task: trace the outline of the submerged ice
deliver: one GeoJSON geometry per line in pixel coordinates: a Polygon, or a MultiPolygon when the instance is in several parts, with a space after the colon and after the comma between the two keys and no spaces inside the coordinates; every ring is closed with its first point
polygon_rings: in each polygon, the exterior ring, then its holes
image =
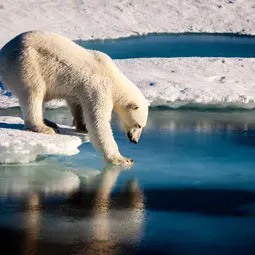
{"type": "Polygon", "coordinates": [[[31,164],[12,167],[9,165],[6,171],[0,171],[0,195],[4,196],[4,195],[8,194],[13,197],[17,197],[26,194],[39,193],[45,195],[45,196],[55,194],[67,194],[70,192],[72,192],[78,188],[80,183],[78,176],[71,172],[67,171],[62,171],[58,170],[57,166],[52,164],[51,165],[36,163],[31,163],[31,164]]]}

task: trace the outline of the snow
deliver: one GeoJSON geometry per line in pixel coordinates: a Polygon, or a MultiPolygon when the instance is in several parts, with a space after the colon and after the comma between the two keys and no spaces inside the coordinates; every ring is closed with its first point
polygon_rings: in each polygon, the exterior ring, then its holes
{"type": "Polygon", "coordinates": [[[38,155],[74,155],[79,152],[78,147],[84,142],[89,141],[86,135],[79,134],[74,135],[72,129],[67,127],[61,126],[60,131],[62,134],[46,135],[48,134],[41,134],[23,130],[24,126],[23,122],[19,117],[0,116],[0,163],[25,163],[30,162],[36,160],[38,155]]]}
{"type": "Polygon", "coordinates": [[[245,108],[250,109],[255,108],[255,59],[221,58],[155,58],[153,59],[131,59],[115,61],[120,68],[131,80],[137,84],[151,104],[151,106],[167,106],[173,108],[177,108],[185,106],[208,107],[216,107],[220,108],[229,107],[245,108]]]}
{"type": "MultiPolygon", "coordinates": [[[[227,107],[252,109],[255,108],[255,59],[248,58],[244,59],[232,58],[151,58],[147,59],[136,59],[114,60],[119,67],[141,90],[146,97],[151,102],[151,107],[160,106],[164,106],[174,108],[185,107],[201,107],[205,108],[212,107],[223,108],[227,107]]],[[[5,108],[17,106],[18,102],[13,98],[9,99],[7,95],[0,95],[0,108],[5,108]]],[[[63,107],[66,104],[62,101],[53,101],[46,107],[51,108],[63,107]]]]}
{"type": "Polygon", "coordinates": [[[96,39],[115,38],[159,32],[167,33],[172,32],[176,33],[183,32],[205,32],[255,34],[255,5],[254,0],[212,0],[208,1],[196,0],[188,0],[178,1],[174,0],[160,1],[156,0],[136,1],[128,0],[124,1],[116,0],[107,1],[103,0],[88,0],[84,1],[76,0],[71,1],[67,0],[57,0],[53,1],[47,0],[42,1],[32,0],[6,0],[1,2],[0,7],[0,47],[16,35],[25,31],[37,29],[53,31],[64,35],[73,40],[82,39],[96,39]]]}
{"type": "Polygon", "coordinates": [[[0,87],[0,108],[2,109],[14,107],[18,107],[19,106],[19,102],[18,102],[17,98],[16,98],[12,96],[7,96],[5,92],[7,91],[3,90],[0,87]]]}

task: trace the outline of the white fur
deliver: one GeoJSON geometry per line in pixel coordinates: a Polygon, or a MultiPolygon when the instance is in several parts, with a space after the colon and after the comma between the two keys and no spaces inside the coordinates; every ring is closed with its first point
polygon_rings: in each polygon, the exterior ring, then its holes
{"type": "Polygon", "coordinates": [[[0,75],[4,85],[14,93],[18,99],[23,111],[26,128],[36,132],[50,133],[54,133],[53,129],[45,125],[43,121],[43,107],[44,103],[53,99],[65,99],[70,107],[75,119],[75,123],[81,125],[86,125],[90,138],[95,147],[103,151],[105,159],[109,162],[116,164],[131,163],[132,160],[122,157],[114,140],[110,124],[112,109],[116,111],[129,137],[130,141],[137,142],[141,133],[142,129],[146,124],[148,112],[148,103],[138,88],[119,70],[110,57],[103,53],[84,49],[71,41],[59,35],[47,32],[31,31],[22,34],[16,37],[4,46],[0,53],[0,75]],[[80,107],[82,109],[81,114],[76,110],[80,107]]]}

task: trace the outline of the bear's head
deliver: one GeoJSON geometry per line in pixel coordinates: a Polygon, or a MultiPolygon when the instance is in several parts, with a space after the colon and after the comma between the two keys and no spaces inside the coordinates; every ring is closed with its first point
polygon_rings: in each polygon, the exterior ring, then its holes
{"type": "Polygon", "coordinates": [[[125,132],[130,141],[131,142],[136,143],[138,142],[143,129],[145,126],[147,121],[148,113],[148,108],[149,104],[147,100],[143,98],[139,100],[134,100],[130,101],[125,104],[120,106],[120,105],[115,107],[115,110],[123,126],[125,132]]]}

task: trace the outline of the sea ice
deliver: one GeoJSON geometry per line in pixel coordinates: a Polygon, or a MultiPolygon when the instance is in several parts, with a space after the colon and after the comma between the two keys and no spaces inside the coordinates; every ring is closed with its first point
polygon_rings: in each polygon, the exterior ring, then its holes
{"type": "Polygon", "coordinates": [[[67,171],[61,171],[54,168],[58,168],[54,164],[48,165],[42,164],[32,163],[25,166],[20,165],[18,166],[12,167],[12,165],[8,165],[8,169],[4,171],[0,171],[0,195],[4,195],[8,194],[15,197],[29,193],[37,193],[45,195],[55,194],[67,194],[79,188],[80,182],[79,177],[75,174],[71,172],[67,171]]]}
{"type": "Polygon", "coordinates": [[[115,62],[120,68],[141,90],[145,96],[150,102],[152,106],[165,106],[173,108],[177,108],[185,106],[207,107],[226,108],[224,107],[244,108],[251,109],[255,107],[255,80],[254,76],[255,70],[255,58],[249,58],[246,59],[240,58],[151,58],[149,59],[137,59],[115,60],[115,62]]]}
{"type": "Polygon", "coordinates": [[[73,155],[79,152],[78,148],[82,143],[88,141],[88,137],[82,134],[78,135],[73,133],[71,128],[61,126],[60,133],[64,133],[67,135],[61,134],[49,135],[45,134],[41,134],[23,130],[24,127],[23,122],[20,118],[14,117],[0,116],[0,163],[25,163],[33,161],[37,158],[38,155],[73,155]]]}

